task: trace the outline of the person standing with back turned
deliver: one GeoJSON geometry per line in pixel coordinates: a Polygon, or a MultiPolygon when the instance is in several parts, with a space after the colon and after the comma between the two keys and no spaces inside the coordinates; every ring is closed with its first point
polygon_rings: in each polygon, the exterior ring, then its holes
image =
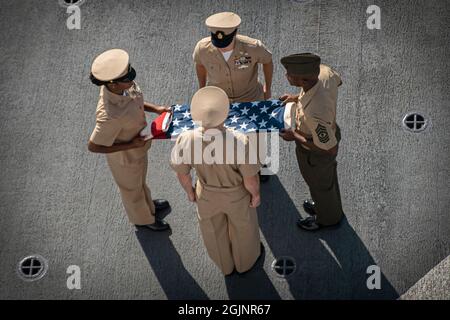
{"type": "Polygon", "coordinates": [[[229,111],[229,102],[226,94],[221,88],[209,86],[201,89],[194,95],[191,104],[191,111],[192,119],[200,126],[196,129],[180,134],[172,151],[171,165],[176,173],[180,183],[186,192],[189,200],[196,203],[199,223],[202,236],[207,250],[210,257],[221,270],[224,275],[230,275],[235,270],[240,273],[250,270],[261,255],[261,247],[259,229],[256,209],[260,204],[260,198],[258,172],[261,166],[257,163],[252,164],[250,158],[251,147],[247,135],[226,129],[223,125],[229,111]],[[192,186],[191,169],[195,169],[198,179],[195,187],[192,186]],[[206,158],[214,152],[215,159],[206,158]],[[178,157],[182,150],[183,158],[178,157]],[[211,151],[213,145],[218,148],[211,151]]]}

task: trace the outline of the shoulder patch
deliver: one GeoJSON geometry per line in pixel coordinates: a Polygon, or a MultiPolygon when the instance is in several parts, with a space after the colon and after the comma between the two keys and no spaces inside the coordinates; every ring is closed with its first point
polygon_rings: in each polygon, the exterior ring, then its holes
{"type": "Polygon", "coordinates": [[[328,132],[325,126],[324,126],[319,123],[316,128],[315,131],[316,132],[320,142],[325,144],[326,143],[330,140],[328,133],[328,132]]]}

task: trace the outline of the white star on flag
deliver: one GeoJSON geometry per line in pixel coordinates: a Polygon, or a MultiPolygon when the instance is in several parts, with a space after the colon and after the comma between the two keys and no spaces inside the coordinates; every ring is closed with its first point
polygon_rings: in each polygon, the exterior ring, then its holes
{"type": "Polygon", "coordinates": [[[270,116],[270,118],[275,118],[277,114],[277,112],[273,111],[270,116]]]}
{"type": "Polygon", "coordinates": [[[182,113],[184,117],[185,118],[189,118],[190,116],[190,112],[188,111],[184,111],[186,112],[182,113]]]}
{"type": "Polygon", "coordinates": [[[247,129],[248,124],[244,122],[240,125],[241,129],[247,129]]]}
{"type": "MultiPolygon", "coordinates": [[[[268,100],[266,101],[256,101],[239,103],[237,102],[230,104],[230,113],[227,118],[225,126],[227,130],[244,133],[267,132],[273,132],[277,133],[285,127],[284,116],[286,108],[281,106],[280,100],[268,100]]],[[[167,132],[161,135],[170,138],[194,129],[198,126],[192,118],[189,105],[174,104],[172,107],[173,112],[172,119],[172,124],[167,132]]]]}

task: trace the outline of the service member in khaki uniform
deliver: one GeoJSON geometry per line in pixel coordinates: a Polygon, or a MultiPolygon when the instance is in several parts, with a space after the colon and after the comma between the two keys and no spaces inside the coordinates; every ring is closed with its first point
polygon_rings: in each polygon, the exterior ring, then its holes
{"type": "Polygon", "coordinates": [[[200,127],[196,129],[182,133],[179,137],[172,151],[171,167],[176,171],[179,180],[186,192],[190,201],[196,202],[200,228],[204,242],[210,257],[225,275],[230,275],[235,270],[240,273],[250,270],[255,264],[261,253],[261,248],[258,222],[256,208],[260,204],[259,181],[257,174],[261,166],[256,163],[252,164],[249,155],[251,150],[247,136],[225,129],[223,125],[229,110],[229,101],[225,92],[221,88],[208,86],[199,90],[194,96],[191,103],[191,112],[192,118],[200,127]],[[191,169],[195,169],[198,179],[195,187],[192,186],[191,169]],[[214,146],[218,147],[212,151],[212,141],[222,141],[214,146]],[[233,146],[227,150],[225,139],[233,146]],[[213,159],[208,159],[208,155],[218,156],[213,159]],[[243,161],[238,161],[240,155],[243,161]],[[184,156],[179,158],[180,153],[184,156]]]}
{"type": "MultiPolygon", "coordinates": [[[[272,54],[260,40],[237,34],[242,19],[237,14],[230,12],[221,12],[207,18],[205,23],[211,33],[210,37],[206,37],[198,42],[194,50],[193,56],[200,89],[207,85],[221,87],[227,94],[231,103],[238,102],[248,102],[266,100],[270,99],[273,73],[272,54]],[[258,72],[259,64],[262,64],[265,81],[263,86],[258,79],[258,72]]],[[[270,175],[260,175],[261,182],[267,182],[270,175]]]]}
{"type": "Polygon", "coordinates": [[[309,187],[313,201],[304,201],[304,209],[312,216],[298,221],[298,226],[306,230],[316,230],[326,226],[332,226],[338,224],[343,217],[343,213],[337,175],[337,165],[336,158],[338,150],[338,144],[341,138],[340,130],[336,122],[336,111],[338,88],[342,83],[341,79],[338,73],[329,67],[320,63],[320,57],[309,53],[292,55],[282,58],[281,62],[287,71],[286,75],[290,84],[297,87],[301,87],[300,95],[285,95],[281,98],[285,103],[294,102],[298,105],[291,109],[296,113],[292,116],[295,121],[295,130],[287,130],[280,134],[286,141],[296,141],[296,154],[301,173],[309,187]]]}
{"type": "Polygon", "coordinates": [[[148,162],[147,153],[151,145],[151,140],[145,141],[139,136],[139,132],[146,126],[144,110],[159,113],[166,111],[167,107],[157,106],[144,102],[142,93],[134,80],[136,73],[129,63],[129,54],[122,49],[112,49],[101,54],[93,61],[90,78],[93,83],[100,86],[100,96],[96,113],[96,124],[87,147],[91,152],[105,153],[113,177],[119,188],[123,203],[130,222],[138,226],[144,226],[154,231],[168,230],[169,226],[164,220],[156,218],[160,212],[169,209],[169,203],[165,200],[152,200],[151,193],[146,183],[146,178],[148,162]]]}
{"type": "Polygon", "coordinates": [[[212,35],[197,42],[193,55],[200,89],[207,85],[220,87],[226,92],[231,102],[247,102],[263,100],[268,100],[271,96],[271,90],[273,70],[272,55],[270,51],[266,48],[260,40],[237,34],[237,29],[241,23],[241,19],[237,14],[230,12],[221,12],[213,15],[207,18],[205,23],[212,35]],[[258,80],[258,65],[263,64],[263,69],[265,80],[264,87],[258,80]]]}

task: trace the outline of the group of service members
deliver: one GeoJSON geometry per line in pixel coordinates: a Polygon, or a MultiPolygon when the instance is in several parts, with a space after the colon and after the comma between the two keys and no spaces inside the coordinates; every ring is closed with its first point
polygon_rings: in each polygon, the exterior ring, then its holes
{"type": "MultiPolygon", "coordinates": [[[[146,126],[145,111],[161,114],[172,109],[143,101],[142,93],[135,81],[136,72],[130,65],[128,53],[120,49],[111,49],[97,56],[92,64],[90,77],[92,82],[101,88],[96,113],[96,125],[90,137],[88,149],[93,152],[106,154],[107,162],[121,195],[122,201],[130,223],[156,231],[168,230],[169,226],[161,217],[171,209],[168,201],[160,199],[153,200],[146,179],[148,162],[147,153],[151,145],[151,140],[145,141],[138,133],[146,126]]],[[[240,145],[247,154],[250,148],[248,136],[234,131],[230,132],[223,126],[229,111],[229,103],[258,101],[270,99],[273,70],[272,54],[261,41],[237,33],[242,20],[237,14],[230,12],[221,12],[206,18],[206,25],[211,33],[209,37],[200,40],[194,48],[193,58],[200,88],[193,97],[190,105],[192,120],[202,126],[183,133],[177,139],[174,149],[193,152],[194,142],[200,142],[203,151],[211,141],[211,137],[204,139],[210,129],[224,138],[232,134],[236,148],[240,145]],[[261,84],[258,79],[258,65],[262,65],[265,83],[261,84]]],[[[297,161],[302,175],[309,187],[312,201],[305,201],[303,206],[309,216],[298,220],[297,225],[304,230],[312,231],[338,225],[343,215],[336,168],[336,159],[340,137],[340,130],[336,123],[337,91],[342,82],[337,72],[322,63],[319,56],[308,53],[287,55],[281,59],[290,85],[301,88],[298,95],[283,95],[279,100],[295,103],[295,127],[279,133],[285,141],[295,141],[297,161]]],[[[240,163],[225,163],[226,152],[224,148],[222,164],[192,163],[171,161],[171,165],[190,202],[196,203],[200,229],[208,254],[225,275],[248,272],[255,265],[262,252],[256,208],[261,204],[260,189],[260,164],[240,163]],[[193,184],[191,173],[194,169],[198,180],[193,184]]]]}

